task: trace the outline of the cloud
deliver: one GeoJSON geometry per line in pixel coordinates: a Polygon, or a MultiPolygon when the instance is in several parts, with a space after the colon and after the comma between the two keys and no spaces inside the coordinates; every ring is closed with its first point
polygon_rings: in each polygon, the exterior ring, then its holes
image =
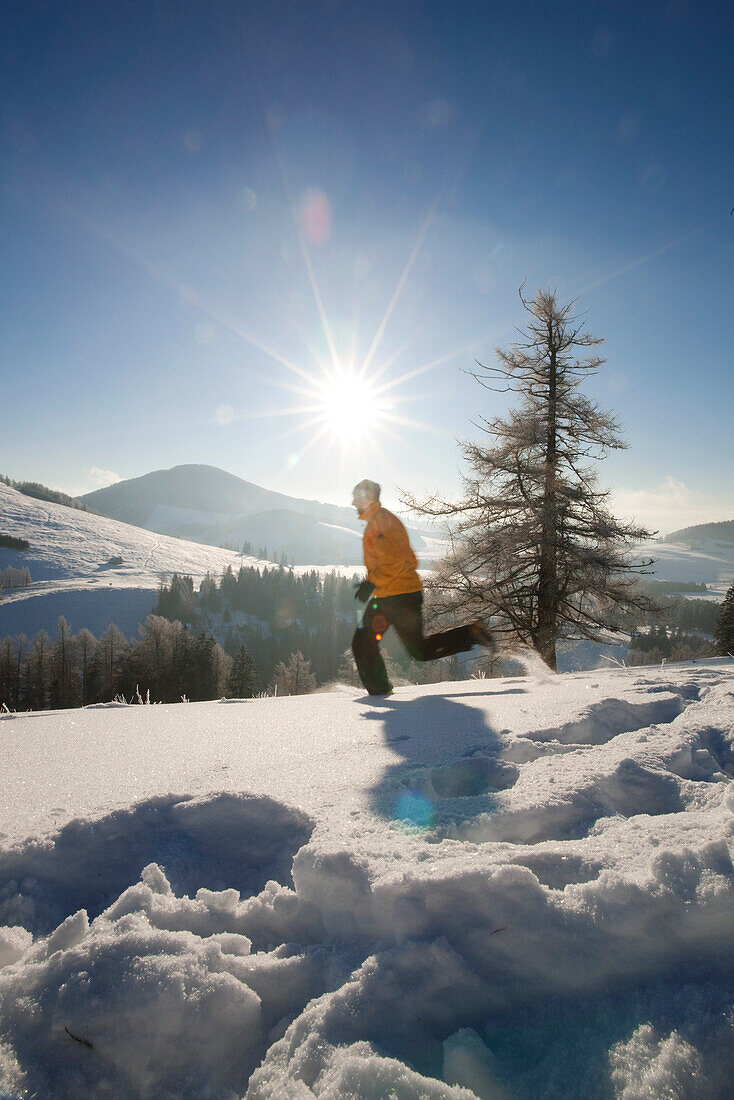
{"type": "Polygon", "coordinates": [[[107,470],[97,467],[93,467],[86,470],[85,473],[88,483],[92,484],[92,489],[97,489],[109,486],[117,483],[123,480],[121,476],[111,470],[107,470]]]}
{"type": "Polygon", "coordinates": [[[734,511],[734,503],[699,492],[670,476],[661,484],[653,488],[619,488],[612,491],[610,503],[614,514],[625,519],[634,519],[662,535],[681,528],[697,524],[721,521],[731,518],[734,511]]]}

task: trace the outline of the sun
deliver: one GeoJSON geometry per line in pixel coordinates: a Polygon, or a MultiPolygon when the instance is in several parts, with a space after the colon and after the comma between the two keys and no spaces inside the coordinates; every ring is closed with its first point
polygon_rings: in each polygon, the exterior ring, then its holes
{"type": "Polygon", "coordinates": [[[319,383],[317,405],[321,418],[333,437],[344,444],[357,442],[376,429],[390,405],[379,397],[374,387],[356,372],[346,371],[331,375],[319,383]]]}

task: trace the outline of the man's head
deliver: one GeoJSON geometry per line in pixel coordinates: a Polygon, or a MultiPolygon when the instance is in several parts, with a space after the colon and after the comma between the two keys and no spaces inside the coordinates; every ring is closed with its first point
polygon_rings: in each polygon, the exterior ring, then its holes
{"type": "Polygon", "coordinates": [[[352,502],[358,513],[362,514],[373,501],[379,501],[380,495],[380,485],[375,482],[368,479],[363,479],[353,488],[353,497],[352,502]]]}

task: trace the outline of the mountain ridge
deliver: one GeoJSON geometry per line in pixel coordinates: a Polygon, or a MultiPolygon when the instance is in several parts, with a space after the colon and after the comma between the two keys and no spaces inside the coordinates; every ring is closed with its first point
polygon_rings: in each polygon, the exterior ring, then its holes
{"type": "Polygon", "coordinates": [[[726,544],[734,544],[734,519],[725,521],[721,521],[689,526],[670,533],[660,540],[666,542],[685,542],[720,541],[726,544]]]}
{"type": "Polygon", "coordinates": [[[263,504],[307,513],[313,509],[333,510],[337,513],[348,512],[346,508],[314,500],[305,500],[267,489],[213,465],[187,463],[153,471],[82,495],[80,499],[86,503],[96,502],[100,508],[117,507],[124,501],[150,501],[197,510],[218,512],[226,515],[264,510],[263,504]],[[166,500],[161,500],[160,495],[165,492],[166,500]]]}
{"type": "MultiPolygon", "coordinates": [[[[338,565],[362,565],[361,542],[362,526],[352,507],[294,497],[264,488],[214,466],[206,464],[182,464],[168,469],[154,471],[84,495],[80,498],[104,515],[156,532],[210,544],[249,542],[286,556],[297,564],[338,565]]],[[[408,520],[407,524],[416,553],[424,558],[429,545],[422,530],[408,520]]]]}

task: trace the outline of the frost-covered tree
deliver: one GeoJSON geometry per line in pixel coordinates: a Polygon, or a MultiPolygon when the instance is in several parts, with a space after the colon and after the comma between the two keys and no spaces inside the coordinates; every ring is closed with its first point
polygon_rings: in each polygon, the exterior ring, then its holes
{"type": "Polygon", "coordinates": [[[288,663],[280,662],[276,668],[274,678],[274,690],[277,695],[296,695],[307,694],[316,690],[317,682],[311,671],[311,663],[299,651],[291,654],[288,663]]]}
{"type": "Polygon", "coordinates": [[[721,606],[715,627],[715,639],[718,653],[723,655],[730,654],[734,655],[734,584],[729,589],[721,606]]]}
{"type": "Polygon", "coordinates": [[[607,508],[608,492],[599,489],[595,472],[589,463],[625,446],[615,419],[581,393],[581,384],[605,362],[597,354],[579,359],[576,352],[602,343],[584,330],[584,322],[573,315],[573,303],[561,305],[554,290],[538,291],[532,302],[519,295],[529,318],[520,339],[507,350],[497,349],[498,366],[479,365],[470,374],[484,387],[517,395],[518,403],[505,417],[481,418],[478,425],[487,441],[463,443],[462,450],[470,471],[464,477],[464,498],[457,503],[433,497],[421,503],[406,494],[405,503],[419,512],[449,520],[452,551],[439,569],[433,587],[461,614],[492,614],[498,632],[532,646],[552,669],[556,668],[556,641],[567,634],[595,639],[613,622],[613,612],[645,609],[652,602],[640,593],[637,574],[651,563],[632,561],[634,545],[651,535],[642,527],[618,521],[607,508]]]}
{"type": "Polygon", "coordinates": [[[31,577],[29,569],[25,566],[19,569],[12,566],[8,566],[0,571],[0,592],[5,588],[16,588],[29,587],[31,583],[31,577]]]}
{"type": "Polygon", "coordinates": [[[227,685],[232,669],[232,659],[218,643],[215,639],[211,651],[210,662],[212,693],[205,698],[220,698],[226,694],[227,685]]]}

